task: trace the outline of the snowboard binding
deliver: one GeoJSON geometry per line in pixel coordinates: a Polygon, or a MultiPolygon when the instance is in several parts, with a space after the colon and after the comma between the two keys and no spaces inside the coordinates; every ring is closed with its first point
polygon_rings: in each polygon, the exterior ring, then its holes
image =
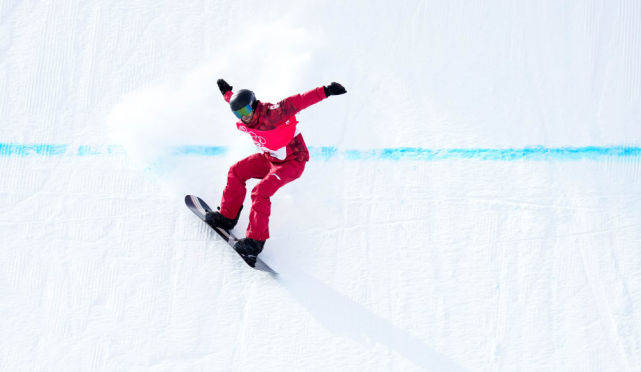
{"type": "Polygon", "coordinates": [[[255,267],[257,257],[263,249],[265,241],[260,241],[249,238],[244,238],[237,241],[233,247],[236,251],[251,267],[255,267]]]}
{"type": "Polygon", "coordinates": [[[209,225],[214,228],[219,228],[224,230],[228,232],[234,228],[238,221],[243,208],[242,204],[239,210],[235,219],[231,219],[224,216],[219,212],[220,208],[221,207],[217,207],[218,211],[207,211],[205,217],[205,222],[209,225]]]}

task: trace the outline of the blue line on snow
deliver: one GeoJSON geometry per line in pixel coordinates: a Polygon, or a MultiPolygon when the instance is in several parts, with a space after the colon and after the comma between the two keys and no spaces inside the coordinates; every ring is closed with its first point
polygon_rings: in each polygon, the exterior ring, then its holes
{"type": "Polygon", "coordinates": [[[67,151],[68,145],[37,144],[22,144],[4,143],[0,143],[0,156],[6,157],[9,156],[28,156],[32,155],[47,156],[64,155],[67,151]]]}
{"type": "Polygon", "coordinates": [[[208,156],[212,156],[223,155],[227,152],[227,148],[223,146],[189,146],[185,145],[172,148],[172,155],[185,155],[208,156]]]}
{"type": "MultiPolygon", "coordinates": [[[[429,161],[460,159],[492,160],[499,161],[533,160],[559,160],[563,161],[584,159],[595,160],[611,158],[641,158],[641,147],[629,146],[609,146],[601,147],[597,146],[577,147],[553,147],[499,148],[457,148],[434,149],[407,147],[361,150],[353,149],[343,150],[331,147],[309,147],[311,159],[328,160],[335,158],[342,158],[348,160],[397,160],[429,161]]],[[[34,144],[0,143],[0,157],[59,156],[91,156],[121,154],[126,154],[125,149],[118,145],[106,145],[100,146],[82,145],[76,146],[65,144],[34,144]]],[[[227,154],[228,148],[224,146],[207,146],[185,145],[172,147],[168,150],[171,155],[178,156],[221,156],[227,154]]]]}

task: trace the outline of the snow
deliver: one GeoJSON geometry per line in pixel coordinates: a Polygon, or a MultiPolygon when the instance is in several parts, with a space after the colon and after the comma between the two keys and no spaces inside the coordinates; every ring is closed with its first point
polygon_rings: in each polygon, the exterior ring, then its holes
{"type": "MultiPolygon", "coordinates": [[[[485,370],[641,371],[641,3],[635,0],[566,2],[550,1],[431,1],[271,2],[83,1],[27,2],[0,0],[0,315],[0,370],[161,370],[166,371],[485,370]],[[328,99],[302,112],[297,119],[313,155],[301,179],[282,188],[273,199],[270,239],[261,257],[281,275],[277,279],[250,269],[182,204],[185,193],[199,195],[211,205],[219,203],[229,165],[254,151],[251,141],[235,130],[234,118],[215,85],[223,77],[235,88],[252,88],[261,100],[272,102],[337,80],[349,93],[328,99]]],[[[246,212],[235,231],[242,236],[247,225],[246,212]]]]}

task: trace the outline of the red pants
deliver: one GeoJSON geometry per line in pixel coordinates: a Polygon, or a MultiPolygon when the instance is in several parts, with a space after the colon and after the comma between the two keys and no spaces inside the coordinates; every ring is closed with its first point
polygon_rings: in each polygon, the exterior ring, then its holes
{"type": "Polygon", "coordinates": [[[262,154],[254,154],[234,164],[229,170],[227,184],[223,192],[220,214],[228,218],[235,218],[244,201],[246,193],[245,182],[251,178],[262,179],[253,189],[251,194],[252,204],[249,217],[249,223],[246,233],[246,237],[263,241],[269,238],[269,231],[268,226],[271,209],[270,197],[281,187],[301,176],[306,163],[295,160],[289,160],[283,163],[272,163],[262,154]]]}

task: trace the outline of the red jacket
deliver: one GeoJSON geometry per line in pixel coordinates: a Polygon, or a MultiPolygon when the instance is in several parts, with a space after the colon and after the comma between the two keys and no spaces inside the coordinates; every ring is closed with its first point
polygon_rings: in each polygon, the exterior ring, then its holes
{"type": "MultiPolygon", "coordinates": [[[[254,114],[250,123],[245,124],[240,121],[237,124],[238,129],[251,135],[256,145],[267,157],[270,161],[278,163],[294,159],[305,162],[309,160],[309,155],[308,150],[301,134],[296,129],[293,134],[283,130],[282,126],[291,125],[295,126],[298,123],[294,115],[300,111],[326,98],[323,86],[302,94],[294,95],[283,100],[276,104],[265,103],[258,101],[254,114]],[[260,137],[261,131],[268,136],[276,134],[279,135],[294,136],[284,147],[272,151],[264,146],[264,139],[260,137]],[[278,127],[282,130],[275,131],[278,127]]],[[[224,97],[227,102],[229,102],[233,93],[229,90],[224,97]]]]}

